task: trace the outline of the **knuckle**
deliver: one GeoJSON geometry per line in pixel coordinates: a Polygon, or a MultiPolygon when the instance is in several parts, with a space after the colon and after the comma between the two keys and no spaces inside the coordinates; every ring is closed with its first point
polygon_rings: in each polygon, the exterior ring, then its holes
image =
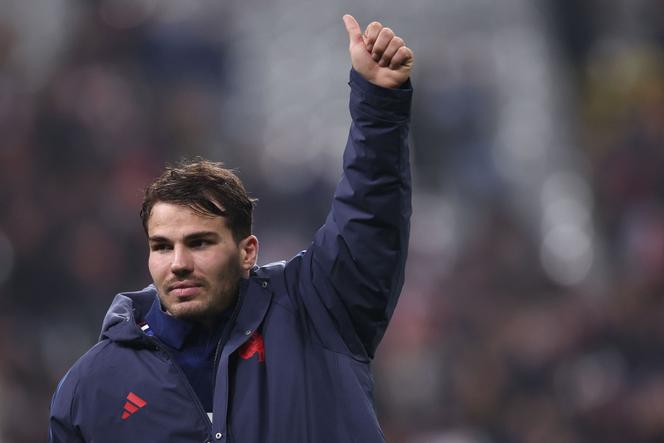
{"type": "Polygon", "coordinates": [[[391,28],[387,27],[385,27],[381,30],[381,34],[383,34],[387,37],[392,38],[395,36],[394,32],[391,28]]]}
{"type": "Polygon", "coordinates": [[[397,36],[393,38],[393,42],[397,45],[400,46],[404,46],[405,44],[405,42],[403,38],[397,36]]]}
{"type": "Polygon", "coordinates": [[[382,28],[382,24],[381,23],[377,21],[372,21],[368,26],[368,28],[374,29],[378,29],[382,28]]]}

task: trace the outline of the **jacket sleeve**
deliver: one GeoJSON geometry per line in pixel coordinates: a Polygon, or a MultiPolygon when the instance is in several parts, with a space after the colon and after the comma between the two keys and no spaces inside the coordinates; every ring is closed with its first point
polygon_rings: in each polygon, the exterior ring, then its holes
{"type": "Polygon", "coordinates": [[[409,81],[398,89],[387,89],[371,84],[352,69],[350,77],[351,94],[349,106],[352,122],[343,158],[343,174],[336,190],[331,209],[324,224],[318,231],[311,246],[304,254],[299,277],[300,292],[319,339],[329,345],[339,340],[329,335],[341,336],[343,343],[354,357],[362,359],[372,358],[390,320],[403,284],[409,234],[409,222],[411,211],[411,185],[408,148],[407,144],[412,90],[409,81]]]}
{"type": "Polygon", "coordinates": [[[86,443],[77,427],[73,424],[72,413],[75,397],[76,381],[71,369],[63,378],[60,382],[52,398],[50,416],[49,418],[48,443],[86,443]]]}

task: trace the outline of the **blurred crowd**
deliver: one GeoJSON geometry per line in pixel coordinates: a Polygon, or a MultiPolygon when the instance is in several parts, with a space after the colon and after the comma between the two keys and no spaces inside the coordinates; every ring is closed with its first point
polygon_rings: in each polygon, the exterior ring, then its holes
{"type": "MultiPolygon", "coordinates": [[[[664,173],[664,3],[658,0],[566,1],[529,1],[537,25],[514,13],[511,19],[548,37],[546,65],[560,84],[529,86],[553,89],[557,100],[535,103],[554,121],[552,150],[541,161],[567,170],[552,184],[511,182],[502,156],[505,98],[528,90],[529,84],[508,90],[485,69],[489,55],[475,46],[453,46],[478,36],[462,35],[455,40],[437,41],[435,31],[418,26],[418,13],[432,22],[448,13],[469,15],[497,7],[489,1],[445,2],[419,0],[403,18],[404,33],[417,58],[412,140],[415,187],[412,241],[403,295],[374,364],[377,409],[388,441],[395,443],[503,443],[664,442],[664,173]],[[553,236],[540,226],[552,212],[576,215],[564,220],[584,220],[571,228],[560,227],[553,236]],[[521,203],[546,199],[552,188],[568,190],[553,210],[521,203]],[[462,53],[463,67],[457,66],[455,53],[462,53]]],[[[339,16],[358,7],[350,3],[323,7],[311,1],[245,2],[118,0],[42,2],[68,11],[61,18],[65,30],[26,28],[50,19],[8,0],[6,15],[0,16],[0,423],[0,443],[27,443],[45,440],[50,396],[67,369],[97,338],[104,312],[115,293],[148,285],[147,250],[138,215],[143,189],[167,162],[199,154],[237,168],[251,194],[259,199],[254,230],[262,241],[261,263],[292,256],[305,246],[324,218],[338,173],[347,123],[346,42],[339,16]],[[293,70],[311,54],[293,49],[305,39],[326,59],[293,70]],[[24,44],[36,32],[39,43],[24,44]],[[294,14],[274,13],[291,6],[294,14]],[[302,21],[329,12],[331,17],[302,21]]],[[[376,0],[359,12],[368,19],[384,4],[376,0]]],[[[393,7],[384,15],[399,30],[401,12],[393,7]]],[[[525,3],[512,0],[500,7],[522,11],[525,3]]],[[[489,26],[502,29],[517,25],[496,18],[489,26]]]]}

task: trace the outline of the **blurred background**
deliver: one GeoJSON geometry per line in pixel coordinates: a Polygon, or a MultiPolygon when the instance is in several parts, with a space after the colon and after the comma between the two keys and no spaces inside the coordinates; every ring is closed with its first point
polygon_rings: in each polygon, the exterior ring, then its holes
{"type": "Polygon", "coordinates": [[[167,162],[199,154],[237,168],[253,197],[259,198],[254,229],[261,241],[261,263],[288,258],[305,248],[325,216],[341,168],[341,154],[349,125],[347,37],[340,16],[352,12],[364,26],[373,18],[395,28],[416,54],[413,132],[414,211],[407,276],[401,301],[374,364],[377,408],[388,441],[396,443],[664,442],[664,2],[660,0],[432,0],[390,1],[251,0],[0,0],[0,443],[45,442],[50,397],[60,377],[95,340],[105,311],[115,293],[147,285],[147,249],[138,214],[142,190],[167,162]]]}

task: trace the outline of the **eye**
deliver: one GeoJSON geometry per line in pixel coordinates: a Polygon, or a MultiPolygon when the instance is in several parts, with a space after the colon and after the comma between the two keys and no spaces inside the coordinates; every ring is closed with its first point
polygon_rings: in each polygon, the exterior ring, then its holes
{"type": "Polygon", "coordinates": [[[212,244],[213,243],[208,240],[202,239],[195,239],[190,242],[189,245],[192,248],[203,248],[212,244]]]}
{"type": "Polygon", "coordinates": [[[151,246],[151,250],[154,251],[164,251],[172,249],[172,246],[168,244],[164,243],[153,243],[151,246]]]}

